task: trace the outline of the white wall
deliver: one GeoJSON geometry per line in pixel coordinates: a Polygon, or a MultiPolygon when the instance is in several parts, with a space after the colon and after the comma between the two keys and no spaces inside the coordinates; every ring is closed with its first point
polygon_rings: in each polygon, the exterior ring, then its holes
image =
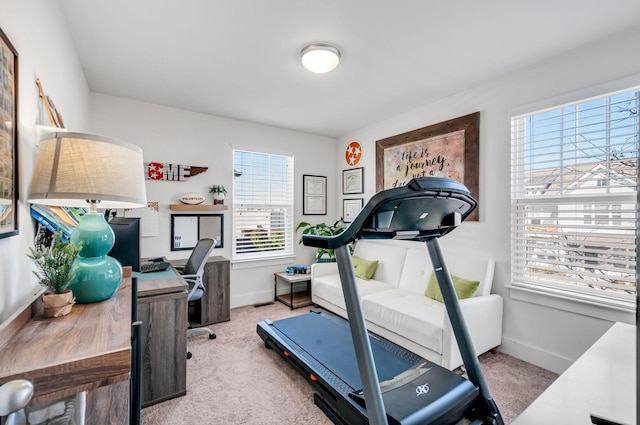
{"type": "MultiPolygon", "coordinates": [[[[335,139],[165,107],[96,93],[91,93],[90,132],[124,139],[143,148],[145,162],[157,162],[208,167],[207,171],[182,182],[157,181],[147,180],[148,201],[159,201],[159,236],[143,238],[142,255],[148,257],[165,256],[171,259],[187,258],[189,251],[170,251],[170,215],[169,204],[178,202],[179,195],[194,192],[209,196],[208,187],[213,184],[223,184],[229,192],[224,205],[231,206],[233,178],[232,145],[294,154],[295,160],[295,224],[303,220],[313,222],[333,222],[338,218],[337,193],[332,190],[336,185],[338,174],[335,167],[336,145],[335,139]],[[328,176],[328,216],[302,216],[302,178],[303,174],[328,176]]],[[[288,264],[307,264],[313,261],[313,249],[295,245],[298,256],[283,262],[264,261],[233,265],[231,275],[231,307],[246,305],[273,300],[273,273],[284,270],[288,264]]],[[[220,255],[230,259],[232,246],[232,214],[228,209],[224,213],[224,247],[215,249],[212,255],[220,255]]]]}
{"type": "MultiPolygon", "coordinates": [[[[640,43],[640,27],[608,39],[565,54],[555,59],[459,95],[411,111],[341,137],[337,149],[337,160],[345,169],[344,150],[350,141],[357,140],[363,145],[365,153],[361,166],[365,167],[366,200],[375,193],[375,144],[377,140],[475,112],[480,110],[480,171],[479,194],[480,222],[464,222],[461,227],[441,240],[442,245],[473,250],[479,254],[493,257],[497,264],[493,292],[504,296],[505,306],[502,351],[555,371],[562,371],[602,334],[611,325],[610,321],[512,299],[508,288],[510,276],[510,116],[514,111],[535,103],[538,107],[551,98],[563,102],[602,93],[593,87],[608,83],[603,90],[627,87],[640,84],[640,57],[637,53],[637,47],[640,43]]],[[[634,315],[626,314],[615,318],[635,323],[634,315]]]]}
{"type": "MultiPolygon", "coordinates": [[[[387,137],[477,111],[481,111],[480,144],[480,223],[468,222],[442,240],[443,245],[463,246],[494,258],[497,264],[494,292],[501,294],[505,301],[503,351],[560,372],[608,328],[609,321],[512,299],[506,286],[510,283],[509,256],[509,117],[514,110],[559,96],[568,101],[579,91],[584,95],[596,94],[589,88],[624,78],[626,83],[640,84],[639,28],[599,42],[462,94],[408,112],[342,137],[337,144],[333,139],[171,109],[98,94],[89,95],[86,82],[56,2],[48,0],[0,0],[0,26],[19,51],[19,141],[20,169],[19,236],[0,239],[0,321],[9,316],[38,289],[25,251],[32,244],[33,228],[25,200],[36,148],[34,124],[43,123],[34,78],[40,77],[47,93],[53,98],[70,130],[92,132],[125,139],[142,147],[147,160],[207,166],[210,170],[186,183],[148,182],[149,199],[161,202],[160,236],[144,240],[143,255],[177,258],[188,254],[169,251],[169,203],[175,202],[179,193],[204,192],[209,185],[217,183],[232,187],[231,144],[293,152],[296,156],[296,223],[300,220],[333,222],[342,213],[341,170],[349,168],[344,161],[344,150],[350,140],[358,140],[365,146],[361,166],[365,167],[365,200],[375,193],[375,141],[387,137]],[[328,216],[302,216],[300,198],[302,174],[328,175],[328,216]]],[[[231,307],[271,300],[273,285],[272,273],[283,269],[285,265],[268,263],[255,268],[233,267],[231,282],[231,307]]],[[[214,252],[230,258],[230,213],[225,212],[225,248],[214,252]]],[[[289,263],[309,263],[313,257],[312,249],[296,246],[298,256],[289,263]]]]}
{"type": "Polygon", "coordinates": [[[38,143],[35,139],[35,124],[48,124],[40,110],[39,96],[34,77],[39,77],[44,87],[45,93],[53,99],[64,120],[66,128],[83,132],[87,121],[89,97],[89,90],[65,24],[56,2],[48,0],[0,0],[0,26],[18,52],[18,72],[19,190],[19,235],[0,240],[0,322],[10,316],[33,296],[40,288],[32,272],[31,261],[26,257],[27,247],[33,246],[34,229],[29,214],[29,205],[25,202],[38,143]]]}

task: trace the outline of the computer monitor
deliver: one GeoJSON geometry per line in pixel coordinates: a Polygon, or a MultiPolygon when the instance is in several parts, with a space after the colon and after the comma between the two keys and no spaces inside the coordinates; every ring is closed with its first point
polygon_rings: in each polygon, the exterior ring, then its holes
{"type": "Polygon", "coordinates": [[[132,266],[133,271],[140,271],[140,217],[114,217],[108,222],[115,234],[115,243],[108,255],[118,260],[124,266],[132,266]]]}

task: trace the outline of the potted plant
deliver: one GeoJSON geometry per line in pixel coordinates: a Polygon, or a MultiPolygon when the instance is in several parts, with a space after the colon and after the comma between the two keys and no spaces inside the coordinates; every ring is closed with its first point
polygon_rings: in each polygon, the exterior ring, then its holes
{"type": "Polygon", "coordinates": [[[67,287],[76,273],[74,263],[80,251],[81,244],[74,244],[70,241],[62,241],[62,234],[59,230],[53,236],[52,241],[49,247],[43,245],[38,249],[29,248],[28,257],[34,261],[38,270],[33,271],[34,275],[38,278],[39,284],[48,288],[49,292],[43,294],[44,312],[46,317],[60,317],[69,313],[75,301],[72,292],[67,287]]]}
{"type": "Polygon", "coordinates": [[[209,187],[209,192],[213,194],[213,201],[214,205],[220,204],[223,205],[224,201],[225,195],[227,192],[226,188],[222,185],[213,185],[209,187]]]}
{"type": "MultiPolygon", "coordinates": [[[[296,232],[302,228],[302,235],[308,234],[326,236],[331,236],[339,234],[346,229],[347,225],[341,218],[332,225],[328,225],[325,223],[320,223],[315,225],[305,222],[300,222],[296,228],[296,232]]],[[[316,262],[331,262],[335,261],[335,254],[332,249],[318,248],[316,254],[316,262]]],[[[303,241],[301,236],[299,242],[301,245],[303,241]]]]}

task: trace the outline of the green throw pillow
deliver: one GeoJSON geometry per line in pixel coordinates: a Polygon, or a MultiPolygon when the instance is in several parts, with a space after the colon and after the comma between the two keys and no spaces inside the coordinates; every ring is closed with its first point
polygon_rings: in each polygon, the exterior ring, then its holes
{"type": "MultiPolygon", "coordinates": [[[[458,299],[466,299],[474,296],[479,285],[479,281],[471,281],[452,275],[451,276],[455,291],[457,295],[458,299]]],[[[437,301],[443,302],[442,295],[434,272],[432,272],[424,295],[437,301]]]]}
{"type": "Polygon", "coordinates": [[[378,260],[371,261],[363,259],[358,257],[352,256],[351,259],[353,265],[355,276],[363,279],[368,280],[372,278],[377,268],[378,264],[378,260]]]}

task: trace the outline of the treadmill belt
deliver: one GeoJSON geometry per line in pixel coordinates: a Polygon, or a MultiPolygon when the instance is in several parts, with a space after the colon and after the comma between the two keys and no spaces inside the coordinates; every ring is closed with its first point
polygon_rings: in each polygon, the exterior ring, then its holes
{"type": "MultiPolygon", "coordinates": [[[[311,313],[273,322],[273,326],[292,340],[320,363],[339,377],[353,389],[361,389],[362,385],[356,359],[351,333],[348,322],[338,317],[311,313]]],[[[370,336],[369,338],[376,366],[379,381],[383,382],[396,376],[414,366],[414,359],[401,357],[387,349],[384,343],[370,336]]]]}

